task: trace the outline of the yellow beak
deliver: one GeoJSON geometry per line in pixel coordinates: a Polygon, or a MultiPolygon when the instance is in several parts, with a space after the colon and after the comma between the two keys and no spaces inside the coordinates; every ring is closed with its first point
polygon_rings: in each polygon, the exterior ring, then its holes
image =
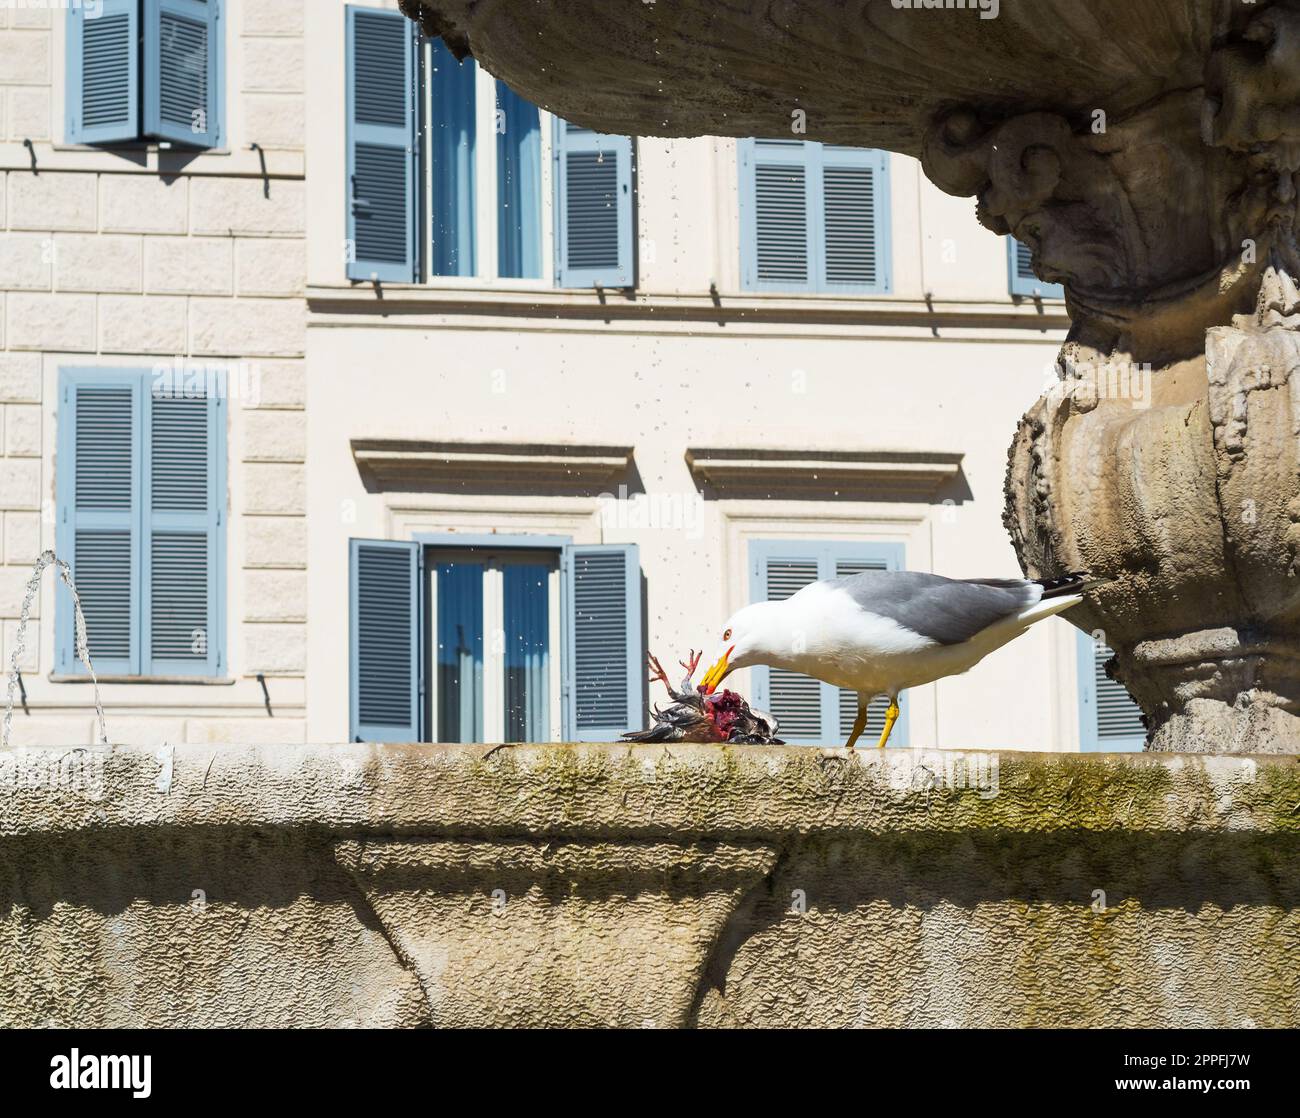
{"type": "Polygon", "coordinates": [[[722,656],[706,672],[699,685],[699,690],[706,694],[713,692],[730,671],[729,658],[735,646],[724,651],[722,656]]]}

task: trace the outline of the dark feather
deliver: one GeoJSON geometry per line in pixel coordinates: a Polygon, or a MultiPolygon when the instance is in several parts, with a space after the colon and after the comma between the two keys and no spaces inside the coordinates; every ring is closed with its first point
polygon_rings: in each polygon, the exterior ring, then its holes
{"type": "Polygon", "coordinates": [[[667,708],[653,708],[651,725],[645,729],[624,733],[621,740],[632,742],[681,742],[757,744],[785,744],[776,737],[777,721],[769,715],[753,710],[739,694],[726,690],[703,696],[692,683],[692,676],[700,658],[693,653],[690,664],[682,664],[689,672],[678,689],[674,689],[656,659],[650,656],[651,680],[663,683],[673,701],[667,708]]]}

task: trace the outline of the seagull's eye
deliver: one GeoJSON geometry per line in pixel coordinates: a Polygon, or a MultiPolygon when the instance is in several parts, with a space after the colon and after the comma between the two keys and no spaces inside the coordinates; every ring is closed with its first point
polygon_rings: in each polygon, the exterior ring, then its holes
{"type": "Polygon", "coordinates": [[[730,640],[732,635],[732,631],[729,627],[724,633],[722,639],[724,641],[730,640]]]}

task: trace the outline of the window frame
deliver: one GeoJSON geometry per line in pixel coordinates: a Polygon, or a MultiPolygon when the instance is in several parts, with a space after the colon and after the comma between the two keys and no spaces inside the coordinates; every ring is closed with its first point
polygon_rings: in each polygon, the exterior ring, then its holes
{"type": "MultiPolygon", "coordinates": [[[[420,640],[425,651],[420,690],[422,738],[432,741],[436,734],[437,718],[436,647],[437,603],[430,591],[432,584],[429,570],[436,554],[508,552],[548,554],[554,557],[559,594],[551,643],[556,654],[550,666],[550,675],[561,687],[560,694],[550,694],[551,707],[548,719],[553,732],[557,726],[559,731],[552,740],[561,742],[565,736],[565,717],[563,687],[563,669],[566,644],[563,575],[561,563],[565,548],[572,546],[572,537],[566,535],[517,533],[414,532],[410,538],[417,546],[421,564],[420,583],[420,640]]],[[[484,737],[489,741],[489,722],[485,686],[484,737]]],[[[488,621],[485,613],[485,636],[488,621]]]]}
{"type": "MultiPolygon", "coordinates": [[[[134,402],[132,468],[131,552],[134,576],[130,622],[132,653],[128,670],[95,671],[101,682],[225,682],[230,678],[227,639],[228,457],[229,431],[225,389],[218,378],[217,390],[206,389],[214,410],[209,420],[214,438],[207,480],[213,506],[209,545],[210,592],[207,660],[189,666],[172,662],[157,666],[166,657],[145,657],[144,627],[151,607],[144,578],[151,565],[143,551],[146,539],[152,532],[146,500],[145,470],[151,458],[146,400],[158,373],[154,367],[63,365],[58,370],[57,400],[80,384],[134,385],[134,402]]],[[[74,409],[65,409],[56,414],[55,506],[56,510],[56,554],[69,562],[75,576],[75,555],[68,513],[74,506],[76,469],[74,409]]],[[[57,579],[55,594],[55,657],[51,679],[57,682],[82,682],[90,677],[75,654],[71,592],[57,579]]],[[[220,377],[229,373],[205,369],[203,375],[220,377]]],[[[175,376],[187,375],[168,366],[175,376]]]]}
{"type": "Polygon", "coordinates": [[[159,7],[162,0],[130,0],[134,11],[134,28],[139,40],[133,57],[129,82],[133,91],[136,135],[102,138],[74,137],[74,90],[79,94],[83,78],[77,51],[80,41],[78,17],[84,8],[68,4],[63,21],[53,21],[64,41],[60,52],[56,36],[54,52],[64,60],[62,80],[54,79],[53,86],[54,97],[62,99],[62,136],[53,142],[55,150],[175,151],[190,157],[206,154],[230,155],[230,107],[227,101],[229,37],[230,37],[227,0],[204,0],[213,7],[212,23],[216,33],[210,45],[209,107],[216,110],[212,144],[192,144],[167,136],[147,132],[151,98],[147,87],[148,61],[156,52],[145,38],[146,22],[159,7]]]}
{"type": "Polygon", "coordinates": [[[1145,749],[1146,733],[1127,735],[1121,738],[1102,740],[1099,735],[1095,656],[1096,642],[1091,634],[1079,629],[1076,633],[1076,654],[1078,689],[1079,746],[1080,752],[1141,752],[1145,749]]]}
{"type": "MultiPolygon", "coordinates": [[[[364,275],[349,262],[344,269],[346,281],[355,286],[374,282],[434,291],[472,290],[529,293],[547,292],[572,293],[596,290],[594,285],[560,284],[557,145],[556,133],[561,119],[538,105],[539,277],[529,278],[501,276],[498,236],[499,211],[497,121],[497,80],[472,58],[462,64],[474,67],[474,133],[471,156],[475,185],[472,213],[473,274],[466,275],[434,275],[434,158],[433,127],[434,83],[428,79],[435,62],[436,41],[421,35],[415,53],[418,71],[414,99],[413,243],[413,262],[399,275],[372,268],[364,275]]],[[[353,157],[352,124],[353,84],[351,38],[352,12],[367,11],[396,15],[390,8],[362,3],[344,5],[343,69],[345,74],[344,155],[344,240],[354,242],[351,184],[353,157]]],[[[638,276],[637,136],[629,140],[628,228],[624,230],[621,248],[626,251],[631,282],[618,289],[635,289],[638,276]]]]}
{"type": "Polygon", "coordinates": [[[1064,285],[1046,283],[1033,276],[1023,276],[1019,269],[1018,248],[1021,243],[1012,234],[1005,237],[1006,244],[1009,294],[1014,298],[1024,298],[1064,301],[1064,285]]]}
{"type": "Polygon", "coordinates": [[[805,175],[805,211],[808,254],[808,279],[802,286],[758,278],[756,162],[759,142],[778,142],[770,138],[746,137],[736,141],[736,162],[740,264],[740,290],[746,293],[809,297],[821,299],[889,297],[893,294],[891,154],[883,149],[857,148],[782,137],[779,142],[799,146],[797,155],[793,146],[764,151],[763,161],[804,167],[805,175]],[[825,279],[825,196],[824,179],[827,149],[859,152],[856,161],[876,172],[873,215],[877,252],[877,281],[874,285],[831,283],[825,279]]]}
{"type": "MultiPolygon", "coordinates": [[[[420,148],[418,214],[420,219],[417,241],[420,258],[418,270],[421,285],[437,289],[478,288],[523,291],[572,290],[556,287],[555,248],[554,115],[539,107],[541,178],[540,256],[542,275],[538,278],[499,277],[496,117],[496,79],[471,59],[475,69],[475,134],[473,160],[475,178],[474,223],[474,274],[466,276],[433,275],[433,223],[431,217],[433,186],[432,144],[429,135],[432,119],[432,84],[421,76],[418,88],[419,114],[417,133],[420,148]]],[[[422,75],[427,74],[433,63],[434,42],[422,36],[419,51],[422,75]]]]}
{"type": "MultiPolygon", "coordinates": [[[[500,575],[505,565],[543,556],[550,564],[548,575],[548,628],[547,709],[548,743],[563,740],[563,717],[562,670],[564,639],[561,559],[563,547],[548,537],[533,537],[544,542],[530,547],[527,537],[512,537],[502,545],[500,538],[487,537],[492,543],[467,544],[462,536],[452,542],[420,543],[424,604],[421,622],[422,638],[428,651],[423,686],[425,708],[423,715],[431,740],[438,740],[438,663],[437,654],[438,614],[436,565],[441,562],[482,562],[485,578],[480,590],[483,604],[483,634],[485,642],[498,631],[504,631],[503,601],[500,575]]],[[[505,654],[485,650],[483,665],[482,725],[484,743],[505,741],[505,654]]]]}
{"type": "MultiPolygon", "coordinates": [[[[831,539],[764,538],[749,540],[749,603],[768,601],[765,575],[767,563],[772,559],[817,560],[819,580],[834,576],[835,564],[843,560],[855,559],[883,563],[886,570],[899,571],[906,569],[906,544],[899,542],[831,539]]],[[[787,737],[778,726],[777,735],[793,745],[822,746],[843,744],[840,728],[839,697],[841,688],[821,681],[821,741],[787,737]]],[[[771,711],[770,669],[764,665],[753,668],[752,688],[755,707],[771,711]]],[[[910,730],[909,703],[905,694],[899,697],[900,714],[890,738],[889,748],[904,748],[909,746],[910,730]]]]}

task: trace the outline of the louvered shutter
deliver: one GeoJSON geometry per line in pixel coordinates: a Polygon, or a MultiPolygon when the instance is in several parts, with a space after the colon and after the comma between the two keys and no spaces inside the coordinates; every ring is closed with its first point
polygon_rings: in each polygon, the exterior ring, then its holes
{"type": "Polygon", "coordinates": [[[423,682],[421,633],[423,609],[420,546],[415,542],[351,539],[350,544],[350,739],[355,741],[408,742],[421,740],[423,682]]]}
{"type": "Polygon", "coordinates": [[[137,139],[140,125],[139,82],[139,0],[100,0],[99,10],[80,5],[69,8],[67,30],[67,80],[66,103],[67,138],[69,142],[102,143],[137,139]]]}
{"type": "Polygon", "coordinates": [[[1105,672],[1105,664],[1115,654],[1108,646],[1081,632],[1078,639],[1081,750],[1116,752],[1141,750],[1145,745],[1146,731],[1141,720],[1141,711],[1122,685],[1110,679],[1105,672]]]}
{"type": "Polygon", "coordinates": [[[143,528],[141,537],[142,659],[147,674],[218,676],[225,670],[224,645],[225,398],[214,372],[154,382],[146,376],[143,398],[143,444],[142,467],[143,528]]]}
{"type": "Polygon", "coordinates": [[[564,737],[574,741],[615,741],[625,731],[642,728],[644,717],[644,653],[642,629],[639,554],[637,546],[631,545],[566,545],[561,554],[564,629],[562,633],[565,669],[563,675],[564,737]]]}
{"type": "MultiPolygon", "coordinates": [[[[822,686],[818,680],[795,672],[773,667],[766,669],[766,693],[759,705],[778,719],[780,737],[788,741],[820,742],[824,740],[822,686]]],[[[767,560],[764,570],[763,600],[774,601],[785,599],[819,578],[819,566],[817,557],[800,558],[773,556],[767,560]]]]}
{"type": "Polygon", "coordinates": [[[793,292],[815,290],[816,272],[813,213],[815,164],[812,155],[815,145],[793,140],[765,140],[745,139],[738,142],[742,260],[742,285],[745,289],[793,292]]]}
{"type": "Polygon", "coordinates": [[[1042,282],[1034,273],[1032,265],[1032,254],[1030,248],[1013,237],[1006,237],[1010,294],[1018,296],[1059,299],[1064,299],[1064,290],[1062,285],[1042,282]]]}
{"type": "MultiPolygon", "coordinates": [[[[852,575],[867,570],[901,570],[905,553],[901,545],[844,541],[755,541],[751,543],[751,601],[784,600],[813,581],[852,575]]],[[[857,694],[782,668],[762,667],[754,669],[754,703],[779,719],[778,735],[792,744],[842,744],[851,732],[857,711],[857,694]]],[[[867,734],[880,735],[888,700],[876,699],[869,708],[867,734]]],[[[907,698],[900,697],[902,712],[891,737],[891,746],[907,742],[907,698]]]]}
{"type": "Polygon", "coordinates": [[[558,287],[631,287],[634,283],[633,251],[632,138],[599,133],[556,119],[554,148],[556,195],[556,280],[558,287]]]}
{"type": "MultiPolygon", "coordinates": [[[[838,729],[842,739],[846,740],[851,733],[857,714],[858,694],[848,689],[835,688],[838,718],[838,729]]],[[[886,559],[842,558],[834,562],[834,573],[836,577],[848,576],[870,570],[880,570],[889,569],[886,559]]],[[[883,730],[888,701],[885,697],[877,697],[869,704],[867,724],[863,739],[877,739],[883,730]]],[[[896,725],[894,733],[899,735],[899,741],[905,740],[901,726],[896,725]]]]}
{"type": "MultiPolygon", "coordinates": [[[[141,486],[138,449],[141,435],[142,383],[140,376],[85,369],[63,371],[58,418],[57,553],[70,564],[82,604],[92,665],[100,675],[135,675],[141,670],[137,591],[140,556],[138,525],[141,486]]],[[[56,670],[66,675],[84,671],[75,656],[73,607],[70,592],[58,581],[56,592],[56,670]]]]}
{"type": "Polygon", "coordinates": [[[889,238],[889,189],[887,153],[878,150],[826,145],[820,151],[822,194],[820,212],[816,214],[819,240],[819,288],[829,293],[885,293],[891,290],[889,238]]]}
{"type": "Polygon", "coordinates": [[[224,23],[222,19],[222,0],[144,0],[144,132],[149,136],[189,146],[205,148],[219,147],[224,141],[223,115],[224,51],[224,23]]]}
{"type": "Polygon", "coordinates": [[[418,167],[416,74],[417,24],[398,13],[350,6],[346,10],[346,123],[348,278],[365,281],[413,282],[417,277],[418,167]]]}

